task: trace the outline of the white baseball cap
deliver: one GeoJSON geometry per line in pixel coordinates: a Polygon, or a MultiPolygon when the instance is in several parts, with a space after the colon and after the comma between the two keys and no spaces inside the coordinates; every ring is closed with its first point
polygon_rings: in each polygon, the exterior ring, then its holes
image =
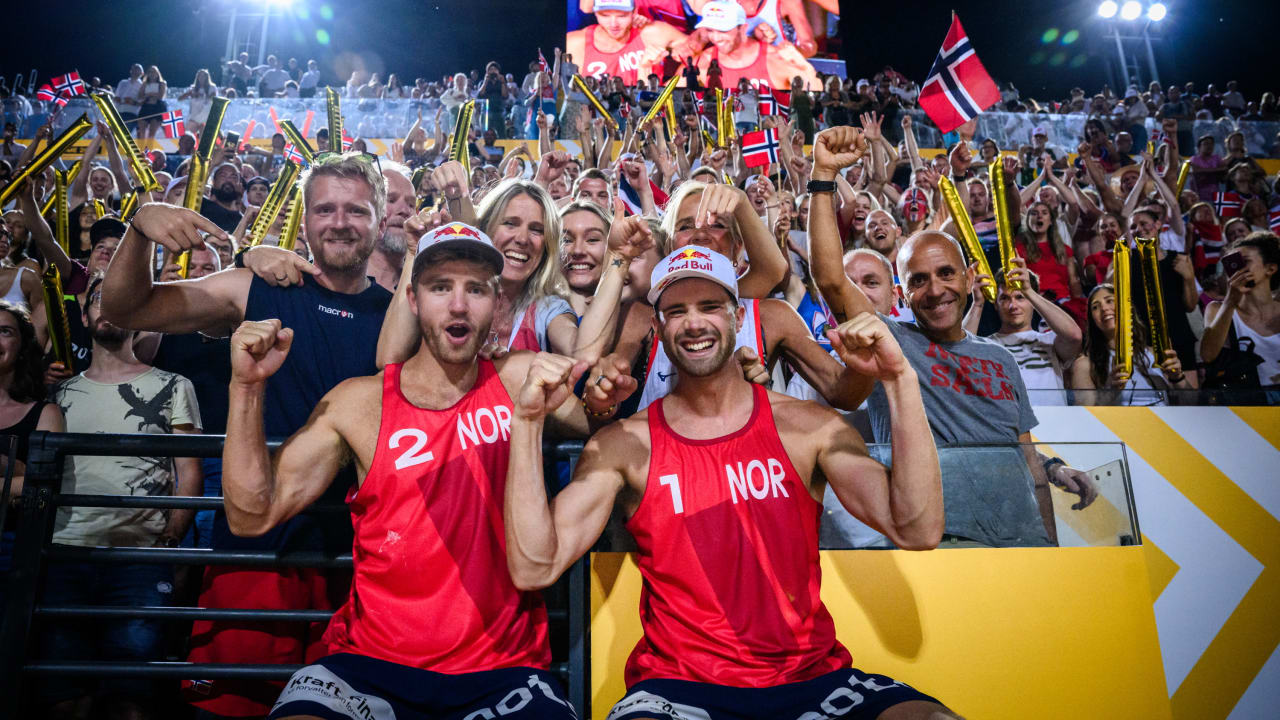
{"type": "Polygon", "coordinates": [[[734,265],[727,257],[704,247],[691,245],[675,250],[656,265],[651,275],[651,285],[647,297],[650,304],[655,305],[662,292],[673,283],[681,279],[692,277],[707,279],[724,287],[736,301],[738,297],[738,289],[734,265]]]}
{"type": "Polygon", "coordinates": [[[705,28],[720,31],[730,31],[741,25],[745,25],[747,21],[745,11],[737,2],[722,0],[712,0],[703,6],[701,20],[696,24],[695,28],[705,28]]]}
{"type": "Polygon", "coordinates": [[[620,11],[629,12],[634,10],[634,0],[594,0],[593,12],[610,11],[620,11]]]}
{"type": "Polygon", "coordinates": [[[418,242],[417,251],[412,274],[415,279],[427,263],[429,258],[444,250],[454,250],[473,255],[476,259],[489,265],[495,274],[501,273],[505,264],[505,259],[484,232],[466,223],[452,222],[434,229],[422,235],[418,242]]]}
{"type": "Polygon", "coordinates": [[[1036,126],[1033,130],[1032,135],[1033,137],[1038,136],[1043,136],[1047,137],[1048,134],[1045,126],[1036,126]]]}

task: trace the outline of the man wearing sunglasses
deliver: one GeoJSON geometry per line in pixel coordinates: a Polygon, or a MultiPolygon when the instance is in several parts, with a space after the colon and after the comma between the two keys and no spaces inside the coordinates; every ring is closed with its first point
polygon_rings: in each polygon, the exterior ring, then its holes
{"type": "MultiPolygon", "coordinates": [[[[235,268],[195,280],[153,284],[150,271],[154,242],[178,253],[203,243],[205,234],[226,241],[228,236],[212,222],[188,210],[164,204],[148,204],[139,209],[118,250],[103,288],[103,316],[122,328],[170,333],[204,332],[224,336],[243,321],[277,319],[295,331],[294,347],[287,361],[266,386],[266,434],[283,438],[300,429],[324,394],[347,378],[374,374],[377,336],[392,295],[367,278],[368,259],[386,226],[386,182],[376,163],[358,152],[320,156],[300,180],[305,201],[304,232],[315,266],[277,247],[254,249],[254,253],[281,253],[274,280],[291,284],[277,288],[247,269],[235,268]]],[[[200,603],[203,607],[314,608],[325,606],[324,597],[346,595],[345,581],[330,582],[325,570],[254,570],[220,566],[207,571],[200,603]]],[[[260,632],[243,631],[220,623],[196,622],[193,628],[193,662],[304,662],[310,629],[302,623],[263,624],[260,632]]],[[[214,549],[275,550],[284,547],[341,552],[351,547],[350,521],[335,515],[301,515],[260,538],[235,538],[220,511],[211,531],[214,549]]],[[[193,703],[217,715],[265,716],[279,689],[265,682],[219,680],[193,683],[193,703]]],[[[322,502],[340,502],[354,476],[340,477],[322,502]]]]}

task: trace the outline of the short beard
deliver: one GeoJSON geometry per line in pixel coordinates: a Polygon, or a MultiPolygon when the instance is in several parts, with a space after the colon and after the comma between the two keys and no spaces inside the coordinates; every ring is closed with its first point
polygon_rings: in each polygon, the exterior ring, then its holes
{"type": "Polygon", "coordinates": [[[481,348],[489,336],[492,322],[476,327],[473,335],[463,347],[454,347],[445,340],[446,333],[443,329],[429,328],[425,327],[421,329],[427,349],[439,362],[445,364],[460,365],[474,363],[481,348]]]}
{"type": "Polygon", "coordinates": [[[107,323],[97,322],[92,330],[92,337],[97,344],[110,351],[118,351],[130,337],[132,332],[107,323]]]}
{"type": "Polygon", "coordinates": [[[666,348],[666,353],[680,376],[695,377],[707,377],[719,371],[732,356],[736,349],[736,337],[732,337],[728,340],[720,335],[716,340],[718,347],[716,354],[709,358],[701,360],[691,364],[685,358],[677,344],[675,338],[663,337],[663,342],[666,348]]]}
{"type": "Polygon", "coordinates": [[[212,194],[217,201],[224,203],[230,203],[236,201],[241,197],[241,193],[233,187],[229,187],[225,185],[220,185],[213,188],[212,194]]]}
{"type": "Polygon", "coordinates": [[[407,251],[408,237],[406,231],[399,227],[391,227],[389,226],[379,238],[376,244],[376,249],[385,254],[394,257],[403,257],[407,251]]]}
{"type": "Polygon", "coordinates": [[[358,244],[354,245],[350,254],[341,258],[332,258],[327,255],[326,240],[322,237],[313,242],[308,238],[307,245],[311,252],[316,264],[322,272],[327,273],[343,274],[366,268],[368,259],[372,252],[376,241],[366,238],[360,238],[358,244]]]}

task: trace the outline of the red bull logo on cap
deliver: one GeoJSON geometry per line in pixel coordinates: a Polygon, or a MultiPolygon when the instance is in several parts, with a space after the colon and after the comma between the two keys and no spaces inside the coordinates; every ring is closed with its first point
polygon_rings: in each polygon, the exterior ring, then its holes
{"type": "Polygon", "coordinates": [[[464,236],[476,239],[481,241],[482,238],[478,231],[470,226],[462,223],[455,222],[449,225],[441,227],[437,232],[437,236],[449,235],[456,236],[464,236]]]}

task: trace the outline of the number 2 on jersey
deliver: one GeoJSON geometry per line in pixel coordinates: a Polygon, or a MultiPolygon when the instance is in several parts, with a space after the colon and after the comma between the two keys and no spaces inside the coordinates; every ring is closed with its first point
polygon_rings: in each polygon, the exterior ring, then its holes
{"type": "Polygon", "coordinates": [[[406,428],[395,431],[389,439],[389,449],[398,449],[405,438],[412,438],[413,444],[395,460],[395,468],[398,470],[417,465],[433,460],[433,453],[429,451],[423,454],[418,454],[427,445],[428,439],[426,432],[416,428],[406,428]]]}

